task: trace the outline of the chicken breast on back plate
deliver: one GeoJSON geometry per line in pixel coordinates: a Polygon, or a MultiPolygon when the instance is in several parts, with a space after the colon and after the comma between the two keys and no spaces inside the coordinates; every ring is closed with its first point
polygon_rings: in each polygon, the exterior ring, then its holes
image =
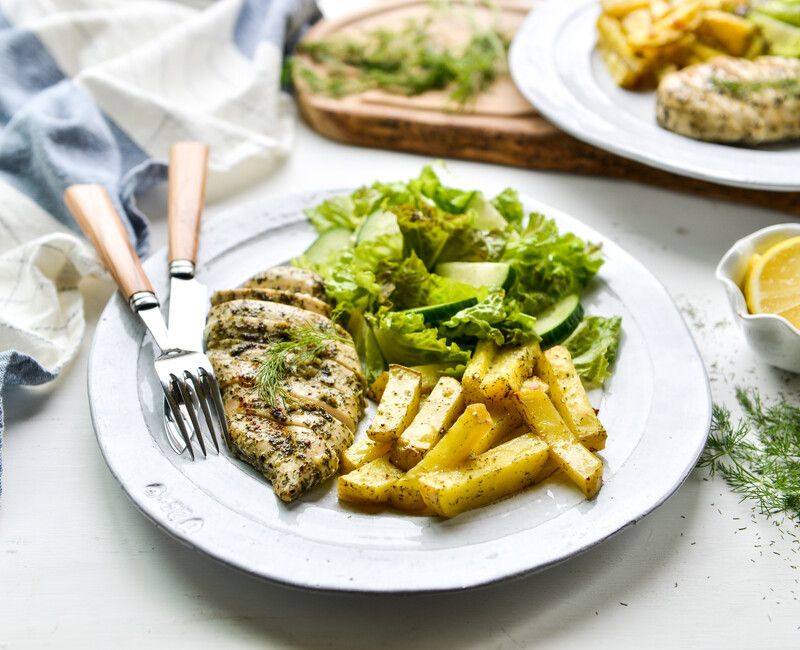
{"type": "Polygon", "coordinates": [[[719,57],[705,63],[693,65],[665,76],[660,83],[657,92],[656,118],[660,126],[686,136],[702,140],[754,145],[764,143],[800,138],[800,59],[766,56],[751,60],[729,57],[719,57]]]}
{"type": "Polygon", "coordinates": [[[272,483],[275,492],[283,501],[291,501],[333,475],[338,468],[340,453],[351,443],[356,426],[363,414],[365,383],[357,354],[349,334],[330,320],[322,282],[316,275],[300,269],[278,267],[256,275],[241,288],[215,293],[207,320],[206,337],[209,357],[220,385],[233,448],[237,455],[263,473],[272,483]],[[284,345],[279,371],[271,376],[270,393],[264,393],[259,381],[259,372],[266,360],[274,360],[278,344],[284,345]],[[313,355],[308,354],[308,345],[313,345],[313,355]]]}

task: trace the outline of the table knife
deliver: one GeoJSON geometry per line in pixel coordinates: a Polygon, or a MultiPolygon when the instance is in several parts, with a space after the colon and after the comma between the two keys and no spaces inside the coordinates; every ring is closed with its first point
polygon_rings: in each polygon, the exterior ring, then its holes
{"type": "Polygon", "coordinates": [[[206,287],[195,279],[195,273],[202,213],[204,204],[207,170],[208,148],[205,144],[197,142],[180,142],[171,146],[168,185],[168,212],[170,295],[168,317],[169,334],[174,346],[191,351],[202,351],[203,333],[208,305],[208,292],[206,287]]]}

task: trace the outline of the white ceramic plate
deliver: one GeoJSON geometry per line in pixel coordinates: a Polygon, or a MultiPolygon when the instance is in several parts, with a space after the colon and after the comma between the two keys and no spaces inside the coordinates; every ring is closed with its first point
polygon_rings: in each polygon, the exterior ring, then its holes
{"type": "Polygon", "coordinates": [[[555,0],[537,5],[517,32],[510,51],[510,69],[515,82],[524,96],[548,119],[574,137],[624,157],[681,175],[733,186],[776,191],[800,191],[800,146],[797,142],[752,148],[702,142],[672,133],[658,126],[655,119],[655,93],[627,91],[618,87],[609,75],[596,47],[596,20],[600,13],[600,3],[596,0],[555,0]]]}
{"type": "MultiPolygon", "coordinates": [[[[564,560],[608,538],[657,507],[679,487],[693,467],[705,441],[710,417],[709,389],[703,363],[677,309],[663,287],[641,265],[612,242],[576,220],[536,201],[525,200],[527,209],[541,211],[555,218],[561,228],[602,244],[608,259],[585,303],[588,313],[623,316],[624,337],[614,375],[603,392],[592,396],[610,435],[605,452],[605,484],[597,498],[587,503],[573,486],[552,480],[502,502],[446,520],[388,512],[372,515],[338,504],[332,480],[290,507],[275,498],[269,484],[248,466],[225,454],[194,463],[172,453],[161,430],[161,393],[152,371],[153,348],[119,294],[110,301],[98,324],[89,365],[89,397],[98,441],[109,467],[133,501],[157,525],[194,548],[249,573],[300,587],[342,591],[417,592],[468,588],[538,570],[564,560]]],[[[213,220],[204,231],[200,254],[199,278],[212,290],[236,286],[256,271],[284,262],[303,251],[315,237],[301,210],[331,194],[315,193],[263,202],[213,220]]],[[[163,250],[144,264],[158,292],[166,296],[166,256],[163,250]]]]}

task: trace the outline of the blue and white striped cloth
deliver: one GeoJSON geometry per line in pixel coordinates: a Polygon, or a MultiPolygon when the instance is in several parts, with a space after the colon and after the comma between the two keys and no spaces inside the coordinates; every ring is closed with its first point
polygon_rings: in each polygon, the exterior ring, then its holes
{"type": "Polygon", "coordinates": [[[72,183],[101,183],[112,195],[140,255],[148,250],[148,223],[135,204],[134,194],[164,180],[169,144],[179,140],[202,140],[211,146],[209,194],[267,175],[290,150],[294,119],[292,102],[279,88],[283,54],[305,26],[319,15],[312,0],[0,0],[0,371],[0,454],[3,428],[2,391],[7,384],[39,384],[53,379],[74,357],[84,331],[83,305],[78,285],[82,277],[103,272],[62,202],[63,190],[72,183]]]}

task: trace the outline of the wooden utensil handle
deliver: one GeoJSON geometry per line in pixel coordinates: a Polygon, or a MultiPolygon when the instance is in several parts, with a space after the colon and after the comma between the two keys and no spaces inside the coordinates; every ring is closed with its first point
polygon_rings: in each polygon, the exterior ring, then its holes
{"type": "Polygon", "coordinates": [[[113,277],[124,297],[128,299],[135,293],[143,291],[155,292],[142,267],[121,220],[105,188],[99,185],[74,185],[67,188],[64,193],[66,205],[77,222],[98,253],[102,261],[113,277]]]}
{"type": "Polygon", "coordinates": [[[199,238],[200,225],[204,202],[207,171],[208,147],[202,142],[180,142],[173,145],[170,151],[168,195],[169,261],[184,260],[196,261],[199,238]]]}

